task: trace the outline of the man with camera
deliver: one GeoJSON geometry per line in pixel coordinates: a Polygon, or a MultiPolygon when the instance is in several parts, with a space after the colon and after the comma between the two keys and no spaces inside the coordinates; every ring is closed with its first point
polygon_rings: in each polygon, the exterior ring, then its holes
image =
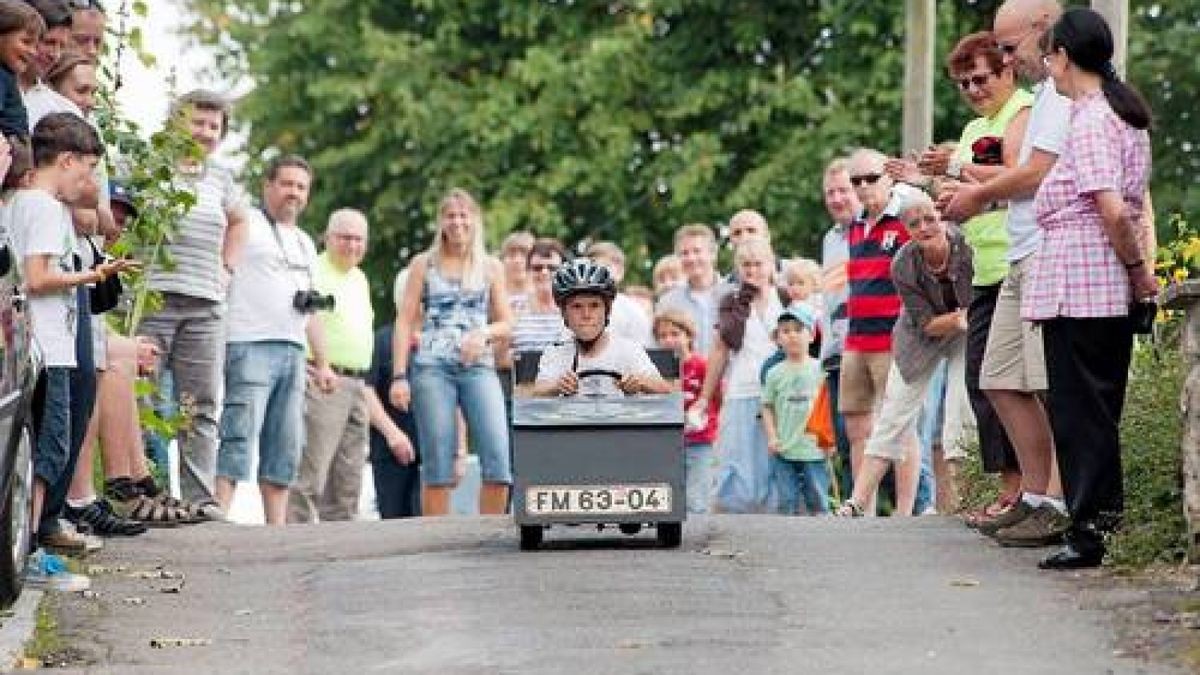
{"type": "Polygon", "coordinates": [[[370,420],[366,397],[365,379],[369,373],[374,345],[373,314],[368,279],[359,267],[367,248],[368,223],[364,214],[354,209],[339,209],[330,216],[324,237],[325,251],[317,258],[314,287],[336,302],[332,307],[323,308],[316,318],[322,325],[327,342],[327,354],[332,370],[340,377],[333,391],[310,385],[305,397],[306,441],[297,477],[291,488],[287,514],[289,523],[352,520],[357,512],[370,420]]]}
{"type": "Polygon", "coordinates": [[[307,161],[297,156],[283,156],[273,161],[267,169],[263,191],[263,211],[250,214],[242,256],[232,275],[229,293],[228,333],[226,339],[225,390],[215,484],[217,501],[224,511],[230,507],[237,481],[250,479],[253,456],[258,455],[257,475],[267,525],[285,524],[289,488],[295,477],[304,439],[305,345],[307,340],[313,354],[312,382],[322,390],[332,391],[338,379],[326,360],[324,332],[321,322],[312,318],[316,311],[330,306],[330,299],[316,291],[314,279],[318,263],[313,240],[296,224],[308,201],[312,173],[307,161]]]}

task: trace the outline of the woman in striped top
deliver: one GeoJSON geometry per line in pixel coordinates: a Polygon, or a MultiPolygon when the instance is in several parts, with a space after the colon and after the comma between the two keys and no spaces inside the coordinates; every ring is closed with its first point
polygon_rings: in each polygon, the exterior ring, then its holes
{"type": "Polygon", "coordinates": [[[566,251],[558,241],[550,238],[539,238],[532,245],[527,256],[527,271],[532,283],[532,291],[526,309],[517,316],[512,334],[512,347],[515,352],[540,351],[563,339],[565,328],[560,310],[554,300],[551,283],[554,271],[565,261],[566,251]]]}

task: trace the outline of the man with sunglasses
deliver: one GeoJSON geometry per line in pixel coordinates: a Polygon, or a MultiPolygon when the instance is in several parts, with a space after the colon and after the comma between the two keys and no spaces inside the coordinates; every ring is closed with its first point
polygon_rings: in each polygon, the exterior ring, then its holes
{"type": "MultiPolygon", "coordinates": [[[[894,215],[897,211],[893,193],[893,181],[884,170],[886,156],[874,149],[859,149],[849,159],[849,180],[863,209],[847,230],[848,256],[846,267],[849,290],[846,307],[848,323],[841,364],[838,407],[843,416],[850,445],[853,472],[857,477],[866,442],[871,433],[874,413],[884,391],[891,366],[892,330],[900,311],[901,301],[891,277],[891,261],[910,238],[907,226],[894,215]]],[[[870,513],[874,504],[864,505],[870,513]]]]}
{"type": "Polygon", "coordinates": [[[1048,417],[1038,393],[1044,393],[1048,385],[1040,331],[1020,315],[1022,287],[1041,238],[1033,207],[1034,194],[1062,151],[1069,124],[1070,101],[1056,92],[1042,62],[1038,38],[1060,17],[1062,10],[1057,0],[1008,0],[996,13],[993,32],[1008,67],[1034,85],[1034,101],[1016,164],[983,181],[960,184],[945,203],[946,217],[961,221],[980,213],[989,202],[1010,201],[1005,224],[1009,240],[1007,272],[998,295],[980,371],[980,384],[1013,444],[1020,471],[1020,501],[982,526],[980,530],[1006,545],[1033,546],[1054,543],[1068,523],[1060,485],[1054,469],[1054,449],[1048,417]]]}

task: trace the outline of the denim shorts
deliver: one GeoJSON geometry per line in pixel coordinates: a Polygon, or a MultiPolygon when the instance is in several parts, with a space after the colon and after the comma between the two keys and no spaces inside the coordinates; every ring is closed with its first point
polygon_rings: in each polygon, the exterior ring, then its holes
{"type": "Polygon", "coordinates": [[[258,454],[258,481],[288,488],[294,480],[304,441],[304,401],[306,374],[303,348],[295,343],[279,341],[228,343],[226,353],[224,408],[220,419],[220,443],[217,461],[217,475],[236,481],[251,480],[253,457],[258,454]]]}
{"type": "Polygon", "coordinates": [[[457,446],[456,410],[461,408],[467,424],[470,448],[479,457],[482,480],[487,483],[511,484],[512,479],[508,429],[503,392],[495,369],[485,365],[465,365],[447,362],[434,364],[412,364],[410,385],[413,409],[422,456],[422,474],[425,485],[447,487],[454,484],[454,457],[457,446]]]}

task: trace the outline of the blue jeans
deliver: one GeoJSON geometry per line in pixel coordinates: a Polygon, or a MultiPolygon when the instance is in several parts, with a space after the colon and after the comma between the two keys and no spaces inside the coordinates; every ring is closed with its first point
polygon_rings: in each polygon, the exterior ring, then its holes
{"type": "Polygon", "coordinates": [[[800,507],[803,502],[804,511],[810,515],[829,514],[829,496],[832,479],[825,460],[803,461],[785,459],[774,455],[772,459],[772,468],[780,494],[779,511],[786,515],[793,515],[801,512],[800,507]]]}
{"type": "Polygon", "coordinates": [[[920,514],[936,503],[936,481],[932,466],[932,452],[935,441],[939,444],[942,437],[942,427],[944,423],[944,413],[947,382],[947,361],[942,360],[936,367],[929,385],[918,426],[918,433],[921,451],[921,467],[914,509],[914,514],[920,514]]]}
{"type": "Polygon", "coordinates": [[[510,484],[512,480],[504,397],[495,369],[489,366],[452,363],[412,364],[410,384],[413,408],[422,455],[422,474],[425,485],[447,487],[454,485],[453,464],[457,443],[456,410],[461,408],[467,424],[470,447],[480,459],[482,481],[488,483],[510,484]]]}
{"type": "Polygon", "coordinates": [[[761,401],[759,397],[726,400],[721,408],[720,430],[721,465],[716,497],[719,510],[724,513],[762,513],[767,509],[770,490],[770,468],[766,439],[759,418],[761,401]]]}
{"type": "Polygon", "coordinates": [[[246,343],[228,343],[226,350],[225,380],[226,388],[220,427],[220,442],[217,461],[217,475],[236,481],[250,480],[252,457],[258,455],[258,481],[287,488],[294,480],[305,438],[304,399],[306,377],[304,350],[300,345],[282,340],[246,343]]]}
{"type": "Polygon", "coordinates": [[[715,452],[712,444],[702,443],[684,445],[685,458],[686,492],[687,512],[692,513],[707,513],[710,508],[713,490],[713,472],[716,462],[715,452]]]}

